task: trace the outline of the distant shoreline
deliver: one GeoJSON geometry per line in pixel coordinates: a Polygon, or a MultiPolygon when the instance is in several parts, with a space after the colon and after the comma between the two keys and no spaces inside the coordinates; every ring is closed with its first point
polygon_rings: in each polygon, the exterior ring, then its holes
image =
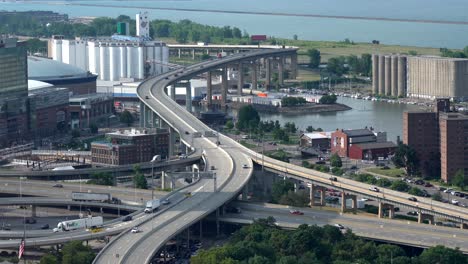
{"type": "MultiPolygon", "coordinates": [[[[331,112],[335,112],[351,110],[352,108],[346,105],[338,103],[333,104],[311,104],[303,105],[295,107],[276,107],[271,105],[267,105],[251,104],[258,112],[265,113],[271,113],[275,114],[279,113],[284,114],[297,114],[314,113],[331,112]]],[[[250,104],[238,103],[230,103],[230,107],[237,110],[244,106],[250,104]]]]}

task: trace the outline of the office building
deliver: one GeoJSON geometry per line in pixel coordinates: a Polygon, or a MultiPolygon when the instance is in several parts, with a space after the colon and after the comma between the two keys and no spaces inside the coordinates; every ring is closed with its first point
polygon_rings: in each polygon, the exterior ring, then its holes
{"type": "Polygon", "coordinates": [[[75,129],[86,128],[93,124],[99,125],[100,124],[108,124],[110,116],[114,115],[114,101],[112,96],[109,94],[94,93],[96,94],[90,94],[71,96],[69,100],[70,125],[71,129],[75,129]]]}
{"type": "Polygon", "coordinates": [[[93,142],[91,145],[92,162],[96,164],[121,165],[132,164],[151,161],[155,155],[159,155],[163,159],[167,158],[169,151],[169,131],[166,129],[137,129],[134,128],[126,130],[122,130],[115,132],[106,134],[107,141],[103,141],[93,142]]]}

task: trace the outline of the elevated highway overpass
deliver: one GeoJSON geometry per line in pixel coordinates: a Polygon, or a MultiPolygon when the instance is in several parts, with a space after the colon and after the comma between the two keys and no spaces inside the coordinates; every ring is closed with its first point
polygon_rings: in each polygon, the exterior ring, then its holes
{"type": "MultiPolygon", "coordinates": [[[[316,183],[338,187],[344,192],[357,193],[381,201],[399,204],[414,208],[422,212],[435,213],[463,222],[468,220],[467,209],[445,204],[433,203],[426,199],[416,202],[408,201],[409,195],[385,189],[382,193],[371,192],[368,185],[350,180],[341,179],[336,183],[329,180],[330,175],[279,161],[266,157],[246,148],[235,141],[219,133],[216,139],[222,143],[217,148],[213,138],[201,137],[189,137],[195,132],[203,133],[212,130],[166,95],[166,88],[180,81],[189,79],[204,72],[224,68],[228,65],[261,58],[279,56],[290,53],[296,53],[295,49],[281,49],[277,50],[261,50],[245,53],[236,54],[220,59],[212,60],[193,65],[146,80],[139,87],[137,93],[142,102],[143,124],[148,124],[147,119],[156,119],[155,115],[180,134],[183,142],[197,151],[203,150],[207,164],[220,168],[218,176],[219,182],[223,185],[218,192],[209,191],[202,193],[198,193],[178,206],[172,208],[165,214],[155,218],[143,224],[144,232],[136,235],[127,233],[112,241],[97,257],[94,263],[149,263],[154,255],[164,243],[187,227],[199,220],[236,195],[243,187],[250,176],[252,170],[239,170],[241,164],[251,164],[251,160],[268,168],[291,175],[316,183]]],[[[201,181],[199,185],[193,186],[196,191],[207,187],[205,182],[201,181]]]]}

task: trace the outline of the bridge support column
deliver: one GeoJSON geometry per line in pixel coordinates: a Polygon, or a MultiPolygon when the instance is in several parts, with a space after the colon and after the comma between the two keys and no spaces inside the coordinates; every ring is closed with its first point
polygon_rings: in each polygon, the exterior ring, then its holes
{"type": "Polygon", "coordinates": [[[278,64],[278,79],[279,85],[284,85],[284,57],[279,57],[278,64]]]}
{"type": "Polygon", "coordinates": [[[175,101],[176,99],[176,88],[175,84],[172,84],[170,87],[170,95],[171,99],[175,101]]]}
{"type": "Polygon", "coordinates": [[[257,80],[258,80],[257,70],[258,66],[256,62],[254,61],[252,65],[252,71],[251,76],[252,80],[251,93],[249,94],[252,94],[252,90],[257,90],[258,88],[257,80]]]}
{"type": "Polygon", "coordinates": [[[295,53],[291,55],[291,62],[290,67],[291,73],[290,78],[293,79],[297,78],[297,66],[298,62],[297,57],[297,53],[295,53]]]}
{"type": "Polygon", "coordinates": [[[320,187],[320,206],[325,206],[326,204],[326,199],[325,201],[326,193],[326,188],[322,187],[320,187]]]}
{"type": "Polygon", "coordinates": [[[71,210],[71,206],[69,205],[67,205],[67,210],[71,211],[69,210],[71,210]]]}
{"type": "Polygon", "coordinates": [[[142,102],[140,102],[140,121],[139,119],[140,125],[139,123],[140,127],[144,127],[144,114],[145,104],[142,102]]]}
{"type": "Polygon", "coordinates": [[[390,204],[382,203],[384,202],[379,202],[379,206],[378,217],[380,218],[384,218],[384,211],[387,210],[388,210],[388,217],[393,220],[395,213],[394,205],[390,204]]]}
{"type": "Polygon", "coordinates": [[[248,184],[247,184],[243,187],[242,192],[242,199],[243,201],[247,201],[248,199],[248,184]]]}
{"type": "Polygon", "coordinates": [[[463,222],[460,223],[460,228],[463,229],[468,229],[468,224],[463,222]]]}
{"type": "MultiPolygon", "coordinates": [[[[346,201],[349,199],[353,200],[352,201],[352,208],[354,212],[357,207],[357,200],[356,195],[347,194],[344,192],[342,192],[341,195],[341,212],[343,213],[347,211],[346,201]]],[[[380,211],[380,202],[379,204],[379,213],[380,211]]]]}
{"type": "Polygon", "coordinates": [[[207,94],[206,96],[208,109],[209,108],[212,106],[212,75],[211,71],[208,71],[207,74],[207,94]]]}
{"type": "Polygon", "coordinates": [[[431,224],[431,226],[434,222],[434,216],[432,215],[422,213],[420,209],[418,212],[418,223],[422,223],[425,221],[423,220],[428,220],[429,224],[431,224]]]}
{"type": "Polygon", "coordinates": [[[228,84],[227,71],[227,67],[224,67],[222,71],[222,76],[221,101],[221,105],[224,106],[226,105],[227,99],[228,84]]]}
{"type": "Polygon", "coordinates": [[[244,79],[243,64],[242,62],[239,62],[238,71],[238,85],[237,94],[238,96],[242,96],[242,91],[244,83],[244,79]]]}
{"type": "Polygon", "coordinates": [[[195,49],[192,49],[192,58],[194,61],[195,57],[195,49]]]}
{"type": "Polygon", "coordinates": [[[181,49],[178,49],[178,58],[181,58],[181,49]]]}
{"type": "Polygon", "coordinates": [[[216,235],[219,236],[220,225],[219,220],[219,208],[217,208],[216,211],[216,235]]]}
{"type": "Polygon", "coordinates": [[[267,58],[266,57],[265,62],[266,73],[265,78],[266,90],[269,90],[271,83],[271,59],[267,58]]]}
{"type": "Polygon", "coordinates": [[[104,212],[102,207],[100,207],[100,213],[102,214],[104,212]]]}
{"type": "Polygon", "coordinates": [[[192,112],[192,98],[191,87],[191,83],[189,80],[186,84],[186,109],[188,112],[192,112]]]}
{"type": "Polygon", "coordinates": [[[163,189],[164,191],[165,187],[165,177],[166,179],[165,172],[163,171],[161,171],[161,189],[163,189]]]}
{"type": "Polygon", "coordinates": [[[313,207],[315,204],[315,185],[311,183],[310,186],[309,191],[310,207],[313,207]]]}
{"type": "Polygon", "coordinates": [[[37,207],[36,205],[32,205],[31,208],[31,217],[33,217],[33,218],[37,216],[37,212],[35,211],[37,211],[37,207]]]}

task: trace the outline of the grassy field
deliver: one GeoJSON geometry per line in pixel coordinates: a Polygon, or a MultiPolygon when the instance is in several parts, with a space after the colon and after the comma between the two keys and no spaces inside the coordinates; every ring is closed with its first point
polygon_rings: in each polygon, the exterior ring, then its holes
{"type": "Polygon", "coordinates": [[[370,172],[387,176],[392,177],[400,177],[404,175],[406,175],[405,174],[404,170],[400,168],[401,169],[396,168],[392,169],[372,168],[367,168],[366,170],[370,172]]]}

